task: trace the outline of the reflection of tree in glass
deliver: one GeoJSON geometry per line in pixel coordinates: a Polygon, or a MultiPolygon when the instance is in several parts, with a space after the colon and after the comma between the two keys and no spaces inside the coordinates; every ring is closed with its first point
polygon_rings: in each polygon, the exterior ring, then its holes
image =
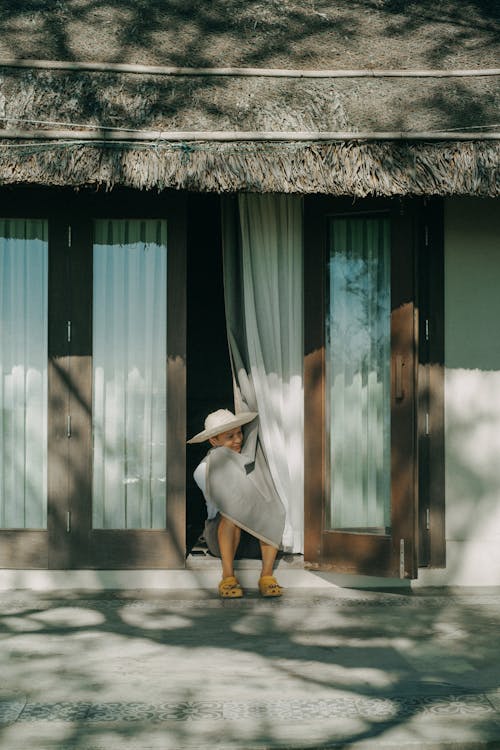
{"type": "Polygon", "coordinates": [[[380,217],[340,217],[332,220],[330,227],[330,260],[328,270],[329,294],[327,378],[330,404],[331,496],[331,510],[330,521],[333,528],[386,528],[390,521],[389,465],[390,449],[390,410],[389,397],[390,375],[390,264],[388,219],[380,217]]]}
{"type": "Polygon", "coordinates": [[[335,350],[335,369],[353,373],[361,371],[366,376],[369,370],[373,370],[374,361],[383,366],[390,330],[390,285],[389,227],[387,218],[360,217],[349,219],[333,219],[331,229],[331,255],[329,265],[329,283],[330,311],[327,334],[329,343],[335,350]]]}

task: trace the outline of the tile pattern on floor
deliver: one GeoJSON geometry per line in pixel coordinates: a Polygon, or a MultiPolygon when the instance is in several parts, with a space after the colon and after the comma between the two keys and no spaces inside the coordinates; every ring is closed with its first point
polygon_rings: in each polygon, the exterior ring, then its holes
{"type": "Polygon", "coordinates": [[[310,701],[293,699],[262,702],[208,701],[187,701],[153,704],[141,702],[119,702],[99,703],[62,701],[54,703],[33,703],[18,701],[0,701],[0,723],[53,721],[72,722],[129,722],[146,721],[153,722],[216,719],[234,721],[249,718],[271,718],[293,722],[299,722],[338,717],[358,717],[370,720],[392,721],[406,716],[425,715],[447,716],[466,715],[484,716],[496,714],[496,710],[486,694],[454,693],[450,694],[377,698],[366,697],[355,699],[340,698],[310,701]]]}

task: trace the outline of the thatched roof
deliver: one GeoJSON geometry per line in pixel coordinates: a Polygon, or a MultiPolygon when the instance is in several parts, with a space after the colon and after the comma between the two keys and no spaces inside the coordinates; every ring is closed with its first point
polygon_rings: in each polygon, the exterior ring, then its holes
{"type": "Polygon", "coordinates": [[[187,66],[259,66],[289,68],[360,68],[365,67],[398,68],[495,67],[498,63],[499,3],[494,0],[322,0],[56,0],[2,0],[0,11],[0,56],[68,60],[85,60],[187,66]]]}
{"type": "Polygon", "coordinates": [[[79,143],[76,135],[49,141],[0,139],[0,184],[27,183],[54,185],[123,185],[149,189],[178,188],[224,191],[245,190],[347,194],[500,194],[499,141],[481,141],[481,134],[499,128],[499,76],[436,78],[336,78],[312,79],[224,76],[173,76],[102,71],[2,67],[1,58],[27,58],[185,66],[250,66],[310,69],[341,68],[490,68],[498,65],[498,3],[470,0],[458,3],[400,0],[308,0],[299,4],[288,0],[219,0],[205,1],[143,0],[61,0],[57,4],[34,0],[9,0],[0,11],[0,131],[86,130],[97,135],[94,143],[79,143]],[[150,131],[291,131],[305,134],[301,142],[270,143],[261,141],[215,143],[198,139],[182,143],[144,139],[143,144],[112,140],[114,129],[129,129],[136,139],[150,131]],[[409,133],[409,139],[392,142],[345,140],[313,143],[313,132],[399,131],[409,133]],[[435,143],[411,140],[411,132],[437,131],[478,133],[475,142],[448,140],[435,143]]]}

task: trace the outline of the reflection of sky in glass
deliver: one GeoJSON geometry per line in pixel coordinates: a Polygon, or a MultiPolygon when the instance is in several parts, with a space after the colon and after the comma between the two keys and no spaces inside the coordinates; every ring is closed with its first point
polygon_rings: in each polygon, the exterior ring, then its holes
{"type": "Polygon", "coordinates": [[[166,222],[159,220],[103,220],[95,222],[94,261],[93,352],[94,383],[93,388],[94,465],[93,523],[95,528],[165,528],[166,517],[166,222]]]}
{"type": "Polygon", "coordinates": [[[42,220],[0,219],[0,528],[46,528],[47,516],[47,344],[48,325],[47,302],[48,263],[47,222],[42,220]]]}
{"type": "Polygon", "coordinates": [[[327,367],[330,399],[331,491],[330,525],[335,528],[385,527],[389,525],[390,437],[390,282],[389,222],[386,218],[355,217],[331,219],[330,227],[330,258],[328,268],[329,294],[329,314],[327,322],[327,367]]]}

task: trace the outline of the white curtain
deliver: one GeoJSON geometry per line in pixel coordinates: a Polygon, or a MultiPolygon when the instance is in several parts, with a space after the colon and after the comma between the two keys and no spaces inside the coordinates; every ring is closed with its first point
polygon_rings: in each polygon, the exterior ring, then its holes
{"type": "Polygon", "coordinates": [[[94,229],[93,375],[93,528],[136,529],[160,529],[166,526],[166,331],[167,229],[165,220],[97,220],[94,229]]]}
{"type": "Polygon", "coordinates": [[[45,220],[0,220],[0,528],[47,528],[47,341],[48,325],[47,302],[48,260],[47,225],[45,220]]]}
{"type": "Polygon", "coordinates": [[[224,215],[224,259],[228,328],[237,384],[248,407],[259,412],[260,436],[275,485],[286,510],[286,522],[283,540],[283,549],[296,553],[303,552],[304,506],[303,497],[303,317],[302,200],[294,196],[240,194],[238,198],[239,223],[235,216],[235,206],[226,201],[224,215]]]}
{"type": "Polygon", "coordinates": [[[384,530],[390,525],[390,219],[379,217],[339,218],[330,219],[329,290],[329,310],[327,316],[327,390],[329,395],[330,449],[330,528],[384,530]]]}

